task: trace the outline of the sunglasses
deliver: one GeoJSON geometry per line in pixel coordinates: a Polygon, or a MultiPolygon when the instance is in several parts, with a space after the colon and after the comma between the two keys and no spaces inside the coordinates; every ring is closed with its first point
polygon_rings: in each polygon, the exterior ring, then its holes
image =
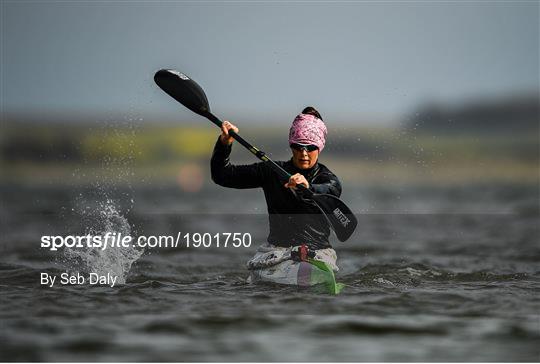
{"type": "Polygon", "coordinates": [[[312,152],[316,150],[318,150],[318,148],[316,145],[308,144],[310,145],[306,145],[294,143],[290,145],[291,148],[298,151],[306,150],[308,152],[312,152]]]}

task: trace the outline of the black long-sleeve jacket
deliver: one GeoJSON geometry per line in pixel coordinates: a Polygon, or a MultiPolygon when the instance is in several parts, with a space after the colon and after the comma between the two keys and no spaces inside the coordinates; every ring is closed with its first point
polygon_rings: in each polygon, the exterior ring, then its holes
{"type": "MultiPolygon", "coordinates": [[[[320,249],[330,247],[329,239],[330,228],[325,218],[317,207],[312,204],[303,201],[298,190],[294,192],[283,186],[287,181],[282,180],[265,161],[248,165],[232,165],[229,160],[231,146],[224,145],[218,138],[211,160],[211,173],[212,179],[216,184],[226,187],[242,189],[253,188],[263,188],[269,215],[269,229],[268,242],[274,245],[287,247],[299,245],[303,243],[314,249],[320,249]]],[[[341,195],[341,184],[337,177],[323,164],[317,163],[312,168],[302,170],[295,167],[291,160],[275,162],[292,175],[298,173],[303,174],[310,186],[310,190],[316,193],[331,194],[338,197],[341,195]]]]}

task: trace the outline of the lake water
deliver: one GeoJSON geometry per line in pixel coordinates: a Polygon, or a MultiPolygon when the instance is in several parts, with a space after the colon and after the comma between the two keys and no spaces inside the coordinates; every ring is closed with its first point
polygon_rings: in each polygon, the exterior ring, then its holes
{"type": "Polygon", "coordinates": [[[197,193],[183,193],[177,186],[131,187],[60,187],[2,186],[0,282],[1,286],[0,321],[1,360],[14,361],[540,361],[540,236],[537,186],[489,184],[456,186],[367,186],[346,188],[344,199],[359,216],[359,229],[347,243],[333,242],[338,255],[338,281],[347,285],[339,296],[285,286],[247,284],[245,263],[267,234],[265,206],[261,192],[228,190],[210,186],[197,193]],[[254,240],[250,248],[109,249],[103,252],[68,249],[52,252],[40,247],[40,236],[94,233],[105,231],[120,232],[134,236],[186,232],[249,232],[254,240]],[[40,273],[59,274],[65,271],[114,271],[125,282],[114,287],[81,285],[45,287],[39,284],[40,273]]]}

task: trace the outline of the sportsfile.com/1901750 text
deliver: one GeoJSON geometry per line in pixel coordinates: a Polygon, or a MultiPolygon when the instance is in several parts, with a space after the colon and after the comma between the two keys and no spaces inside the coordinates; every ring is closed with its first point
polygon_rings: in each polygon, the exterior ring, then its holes
{"type": "Polygon", "coordinates": [[[198,232],[192,233],[186,233],[178,232],[175,236],[171,235],[142,235],[135,238],[129,235],[125,235],[121,233],[111,233],[109,232],[102,235],[70,235],[66,236],[52,235],[45,235],[41,237],[41,248],[48,249],[52,252],[62,248],[95,248],[103,250],[110,248],[134,247],[141,248],[176,248],[180,247],[191,248],[211,248],[209,247],[223,248],[234,247],[232,248],[250,247],[252,242],[251,233],[202,233],[198,232]]]}

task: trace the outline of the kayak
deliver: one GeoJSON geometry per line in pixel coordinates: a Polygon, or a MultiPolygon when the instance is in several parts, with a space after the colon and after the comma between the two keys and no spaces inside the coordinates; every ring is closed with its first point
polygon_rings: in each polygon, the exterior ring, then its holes
{"type": "Polygon", "coordinates": [[[257,251],[255,255],[247,264],[250,274],[248,278],[248,283],[255,283],[264,282],[302,287],[308,287],[319,286],[323,287],[331,294],[338,294],[344,285],[336,282],[334,271],[339,270],[335,264],[336,258],[335,252],[332,248],[326,249],[316,250],[313,258],[308,258],[303,261],[297,261],[292,259],[291,254],[291,248],[276,247],[269,244],[263,244],[257,251]]]}
{"type": "Polygon", "coordinates": [[[330,267],[325,262],[314,260],[310,260],[307,262],[300,262],[286,261],[271,267],[251,270],[248,279],[248,283],[267,282],[279,284],[292,285],[300,287],[308,287],[320,285],[324,285],[330,294],[338,294],[344,285],[336,282],[334,273],[330,267]]]}

